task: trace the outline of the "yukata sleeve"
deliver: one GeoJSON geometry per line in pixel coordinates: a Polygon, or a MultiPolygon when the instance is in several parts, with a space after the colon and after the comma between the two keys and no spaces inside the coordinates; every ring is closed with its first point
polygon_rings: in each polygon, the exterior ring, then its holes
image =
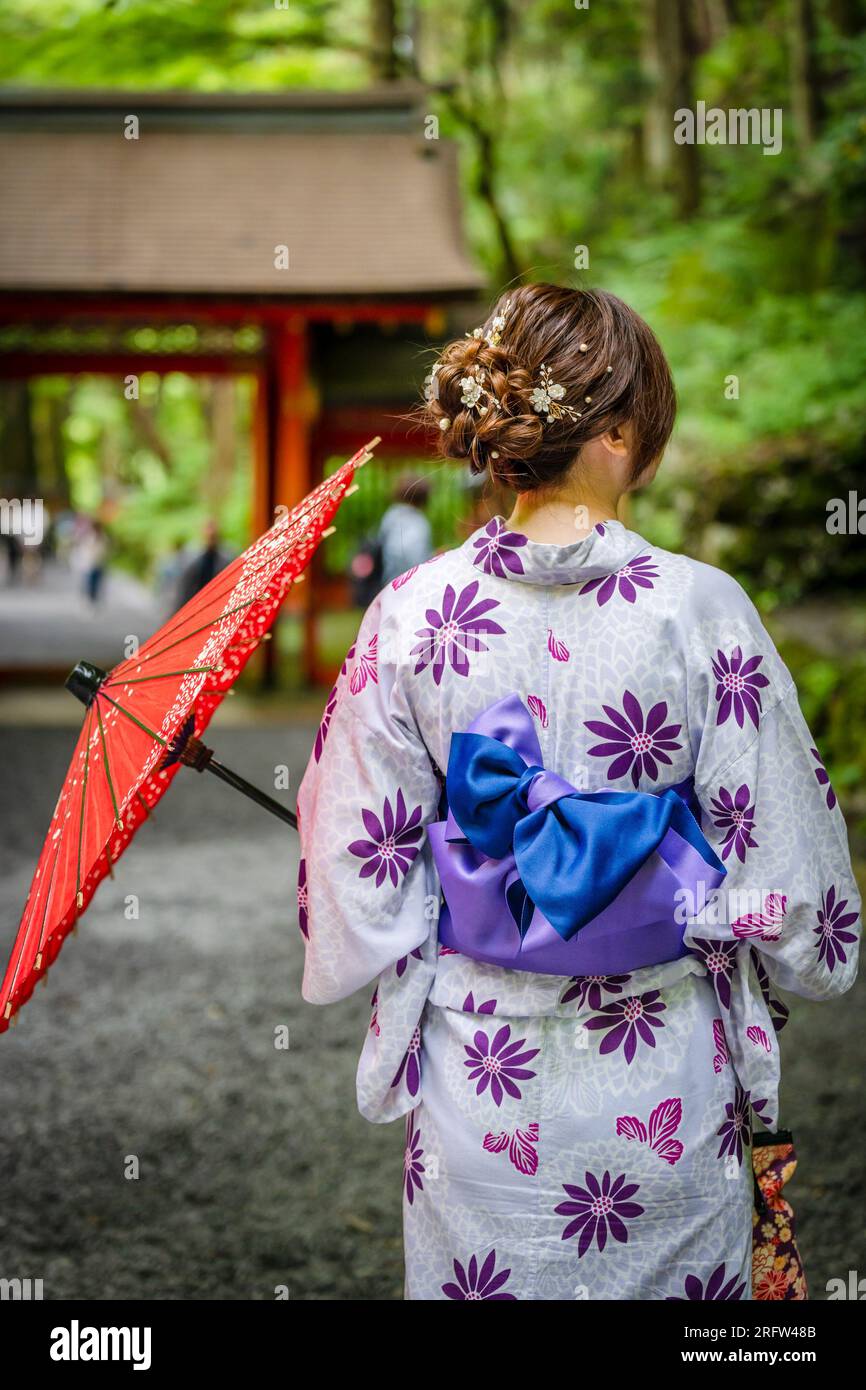
{"type": "MultiPolygon", "coordinates": [[[[723,886],[724,905],[711,926],[691,929],[692,934],[750,945],[756,970],[777,987],[813,1000],[829,999],[851,988],[857,969],[860,901],[851,865],[844,818],[800,708],[794,683],[774,651],[772,658],[781,690],[748,684],[761,667],[746,671],[747,653],[743,652],[738,672],[721,671],[721,697],[710,716],[699,763],[707,769],[696,786],[704,831],[728,870],[723,886]],[[731,738],[720,738],[727,715],[737,735],[747,734],[742,751],[732,753],[731,738]],[[707,756],[720,743],[724,756],[710,762],[707,756]],[[726,685],[733,689],[730,703],[725,702],[726,685]],[[743,722],[737,727],[738,709],[743,722]],[[762,698],[770,690],[770,702],[762,698]]],[[[759,641],[773,649],[766,633],[759,641]]]]}
{"type": "Polygon", "coordinates": [[[299,881],[300,924],[307,948],[302,993],[308,1002],[326,1004],[346,997],[425,946],[434,930],[439,898],[438,881],[427,840],[426,825],[436,817],[441,786],[402,689],[396,663],[387,659],[387,642],[382,642],[380,599],[369,609],[332,694],[298,796],[301,861],[299,881]]]}
{"type": "Polygon", "coordinates": [[[780,1064],[778,1036],[788,1017],[787,1005],[774,994],[776,988],[814,1000],[830,999],[849,989],[856,975],[860,902],[849,856],[844,819],[799,706],[795,685],[747,597],[728,579],[719,616],[704,621],[703,636],[713,635],[709,652],[701,641],[689,673],[689,733],[696,753],[695,786],[703,831],[728,871],[721,887],[686,926],[684,942],[704,961],[716,994],[720,1014],[713,1026],[717,1044],[716,1069],[732,1062],[742,1088],[742,1099],[770,1129],[777,1125],[780,1064]]]}

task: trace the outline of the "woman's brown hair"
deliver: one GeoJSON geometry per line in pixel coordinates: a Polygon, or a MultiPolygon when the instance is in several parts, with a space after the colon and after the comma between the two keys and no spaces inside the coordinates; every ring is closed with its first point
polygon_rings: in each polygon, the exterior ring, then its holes
{"type": "Polygon", "coordinates": [[[599,290],[577,290],[541,283],[518,287],[501,296],[479,334],[451,341],[440,355],[428,389],[427,418],[437,427],[443,456],[469,460],[473,473],[489,470],[494,478],[521,493],[559,482],[584,444],[629,421],[634,431],[632,483],[660,457],[672,431],[677,405],[671,372],[659,342],[644,320],[615,295],[599,290]],[[549,381],[565,388],[549,418],[533,409],[533,391],[542,385],[542,366],[549,381]],[[485,394],[473,409],[462,401],[467,376],[483,383],[485,394]]]}

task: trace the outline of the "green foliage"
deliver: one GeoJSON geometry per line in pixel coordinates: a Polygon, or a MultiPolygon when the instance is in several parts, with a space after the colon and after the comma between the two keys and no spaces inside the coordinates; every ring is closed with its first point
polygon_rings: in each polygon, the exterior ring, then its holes
{"type": "MultiPolygon", "coordinates": [[[[207,417],[209,380],[172,372],[164,377],[147,372],[140,377],[140,399],[133,410],[115,379],[103,377],[45,378],[33,384],[35,413],[41,401],[59,393],[66,397],[66,413],[62,428],[70,504],[77,510],[103,516],[109,525],[115,561],[140,577],[152,575],[160,559],[178,545],[198,542],[207,519],[216,517],[225,542],[240,549],[249,538],[250,492],[249,424],[251,381],[240,377],[234,385],[238,415],[233,465],[225,478],[213,483],[213,443],[207,417]],[[150,424],[146,432],[135,425],[144,416],[150,424]]],[[[51,487],[43,488],[51,506],[51,487]]]]}
{"type": "Polygon", "coordinates": [[[361,0],[270,0],[117,0],[56,0],[48,7],[40,0],[10,0],[0,11],[0,81],[63,86],[224,89],[256,89],[306,85],[351,86],[364,81],[364,68],[357,49],[362,47],[367,5],[361,0]]]}

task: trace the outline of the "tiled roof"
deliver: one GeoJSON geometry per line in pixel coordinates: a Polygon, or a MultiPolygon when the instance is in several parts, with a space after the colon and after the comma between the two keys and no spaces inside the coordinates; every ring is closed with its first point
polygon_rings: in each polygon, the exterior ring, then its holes
{"type": "Polygon", "coordinates": [[[299,101],[247,103],[245,117],[264,111],[268,126],[236,125],[239,98],[179,105],[174,122],[151,128],[147,104],[126,96],[99,111],[97,102],[59,103],[52,109],[0,94],[0,288],[30,290],[302,295],[460,293],[477,289],[482,279],[468,258],[462,242],[455,148],[446,141],[426,141],[422,116],[406,100],[395,122],[394,101],[382,104],[380,123],[369,92],[355,106],[344,94],[332,104],[341,128],[321,127],[330,103],[309,101],[312,124],[298,129],[299,101]],[[131,141],[123,135],[123,110],[140,113],[140,138],[131,141]],[[288,247],[288,269],[275,268],[276,247],[288,247]]]}

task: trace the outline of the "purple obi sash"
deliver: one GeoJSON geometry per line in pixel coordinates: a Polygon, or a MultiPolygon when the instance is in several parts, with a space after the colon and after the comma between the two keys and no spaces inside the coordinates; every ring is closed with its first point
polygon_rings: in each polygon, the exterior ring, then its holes
{"type": "Polygon", "coordinates": [[[559,975],[611,975],[677,959],[689,953],[683,939],[687,916],[678,894],[687,891],[699,902],[724,879],[726,872],[685,801],[690,783],[656,793],[613,791],[581,792],[542,766],[541,751],[531,714],[516,692],[492,704],[465,732],[452,735],[446,782],[448,817],[427,827],[445,899],[439,918],[439,942],[470,957],[507,968],[559,975]]]}

